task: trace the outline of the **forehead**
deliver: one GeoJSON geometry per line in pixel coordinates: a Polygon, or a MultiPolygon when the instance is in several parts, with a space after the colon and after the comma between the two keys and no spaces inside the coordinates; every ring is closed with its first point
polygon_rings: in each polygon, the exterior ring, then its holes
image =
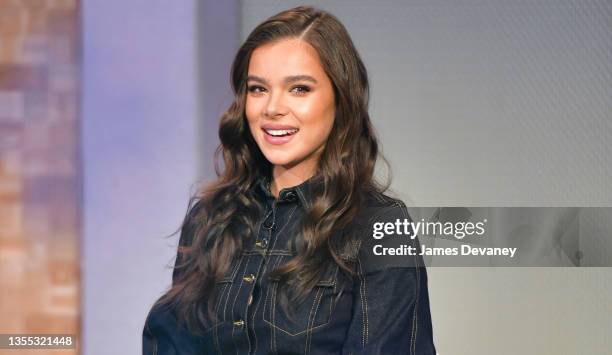
{"type": "Polygon", "coordinates": [[[249,64],[248,72],[250,74],[272,78],[282,78],[289,75],[303,74],[309,74],[315,76],[324,75],[324,71],[320,62],[318,54],[314,48],[307,42],[296,39],[286,39],[276,42],[267,44],[257,47],[253,52],[249,64]]]}

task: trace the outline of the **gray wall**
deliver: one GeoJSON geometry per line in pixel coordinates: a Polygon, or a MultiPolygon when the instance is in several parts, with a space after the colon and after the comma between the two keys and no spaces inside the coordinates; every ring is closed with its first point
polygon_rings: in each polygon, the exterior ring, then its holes
{"type": "MultiPolygon", "coordinates": [[[[310,2],[335,14],[347,27],[368,69],[372,87],[371,115],[379,133],[385,155],[390,159],[394,173],[394,191],[411,206],[612,206],[612,144],[612,63],[609,58],[612,47],[612,4],[608,1],[388,1],[341,1],[310,2]]],[[[602,354],[612,350],[608,334],[612,334],[612,268],[429,268],[430,296],[436,343],[441,354],[602,354]]],[[[256,24],[279,11],[301,4],[297,1],[258,1],[242,1],[242,35],[244,39],[256,24]]]]}
{"type": "MultiPolygon", "coordinates": [[[[612,206],[612,119],[612,63],[609,58],[612,47],[612,4],[608,1],[473,1],[372,1],[336,0],[310,2],[336,15],[347,27],[367,67],[372,87],[371,115],[379,132],[384,152],[393,162],[396,189],[406,200],[416,206],[612,206]]],[[[242,1],[242,37],[246,37],[256,24],[277,12],[302,3],[298,1],[258,1],[242,1]]]]}

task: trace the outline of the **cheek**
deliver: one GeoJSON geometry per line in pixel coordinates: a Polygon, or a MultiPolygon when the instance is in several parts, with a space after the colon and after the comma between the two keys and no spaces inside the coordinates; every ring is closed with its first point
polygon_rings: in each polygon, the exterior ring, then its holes
{"type": "Polygon", "coordinates": [[[302,124],[308,127],[311,134],[309,134],[311,140],[319,142],[327,139],[327,137],[331,131],[334,121],[335,111],[333,107],[320,105],[321,104],[316,104],[311,107],[303,111],[303,116],[302,124]]]}
{"type": "Polygon", "coordinates": [[[247,98],[245,105],[245,115],[249,123],[255,119],[256,118],[252,101],[248,99],[247,98]]]}
{"type": "Polygon", "coordinates": [[[319,138],[322,142],[326,142],[327,141],[332,129],[333,123],[333,118],[332,120],[326,121],[322,123],[321,132],[321,134],[319,138]]]}
{"type": "Polygon", "coordinates": [[[258,117],[257,111],[255,105],[247,100],[247,102],[245,106],[245,114],[247,121],[248,124],[252,134],[255,136],[255,132],[254,131],[258,125],[259,115],[258,117]]]}

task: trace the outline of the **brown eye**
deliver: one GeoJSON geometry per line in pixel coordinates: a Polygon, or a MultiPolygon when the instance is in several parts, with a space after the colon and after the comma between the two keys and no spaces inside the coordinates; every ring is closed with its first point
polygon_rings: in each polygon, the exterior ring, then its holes
{"type": "Polygon", "coordinates": [[[251,85],[253,86],[248,86],[248,92],[255,93],[260,93],[266,90],[262,87],[257,85],[251,85]]]}
{"type": "Polygon", "coordinates": [[[293,87],[291,91],[292,91],[298,94],[304,94],[310,92],[310,88],[308,86],[300,85],[301,86],[297,86],[293,87]]]}

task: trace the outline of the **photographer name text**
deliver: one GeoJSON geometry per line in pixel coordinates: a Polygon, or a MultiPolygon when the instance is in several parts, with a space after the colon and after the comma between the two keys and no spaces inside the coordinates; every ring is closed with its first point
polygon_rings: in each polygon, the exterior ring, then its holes
{"type": "MultiPolygon", "coordinates": [[[[457,240],[462,240],[466,237],[480,237],[484,235],[487,219],[476,222],[428,222],[423,219],[421,221],[415,222],[405,219],[398,219],[394,222],[377,222],[373,223],[372,234],[372,238],[378,240],[385,238],[402,236],[407,237],[411,240],[415,239],[417,235],[424,236],[451,237],[457,240]]],[[[419,246],[407,244],[391,247],[386,247],[381,244],[377,244],[373,246],[373,255],[382,256],[386,255],[393,256],[400,256],[404,255],[409,256],[419,255],[432,256],[454,256],[459,255],[468,256],[507,256],[513,259],[516,254],[518,248],[514,247],[484,247],[465,244],[455,247],[429,247],[424,244],[419,246]]]]}

